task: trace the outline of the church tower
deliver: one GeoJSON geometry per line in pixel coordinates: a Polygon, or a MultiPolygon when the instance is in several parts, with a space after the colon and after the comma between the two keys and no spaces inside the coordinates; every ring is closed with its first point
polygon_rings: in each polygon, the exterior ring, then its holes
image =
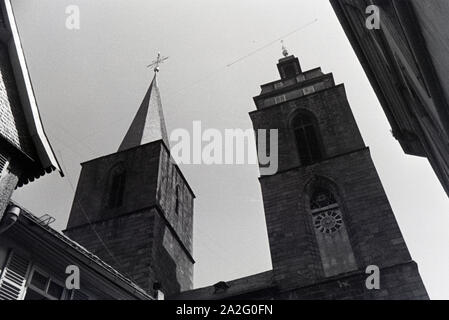
{"type": "Polygon", "coordinates": [[[427,299],[428,297],[416,264],[411,258],[371,158],[369,149],[365,145],[350,108],[343,85],[335,85],[332,74],[325,74],[318,68],[302,72],[299,60],[284,49],[284,56],[277,65],[281,79],[261,86],[261,94],[253,98],[258,110],[249,113],[255,129],[278,129],[278,170],[276,174],[260,176],[274,276],[279,291],[276,297],[283,299],[427,299]],[[379,270],[380,289],[368,289],[365,282],[372,272],[366,274],[367,266],[377,266],[379,270]]]}
{"type": "Polygon", "coordinates": [[[154,77],[138,111],[117,152],[83,163],[67,227],[66,234],[108,263],[147,291],[161,290],[166,296],[193,288],[193,274],[192,239],[193,225],[193,210],[194,194],[179,168],[170,156],[168,139],[157,80],[158,67],[156,65],[154,77]]]}

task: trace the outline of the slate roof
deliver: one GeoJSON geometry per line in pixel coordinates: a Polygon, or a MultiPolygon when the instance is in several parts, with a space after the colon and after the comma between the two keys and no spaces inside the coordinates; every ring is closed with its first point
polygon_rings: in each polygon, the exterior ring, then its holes
{"type": "Polygon", "coordinates": [[[124,138],[118,150],[121,151],[158,140],[163,140],[167,147],[169,147],[169,142],[164,118],[160,93],[157,83],[157,73],[155,72],[153,79],[139,109],[136,114],[133,121],[124,138]]]}

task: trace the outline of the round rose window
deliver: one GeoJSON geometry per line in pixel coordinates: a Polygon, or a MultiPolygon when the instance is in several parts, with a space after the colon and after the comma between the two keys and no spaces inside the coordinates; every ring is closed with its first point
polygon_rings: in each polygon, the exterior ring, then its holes
{"type": "Polygon", "coordinates": [[[332,210],[327,210],[329,211],[325,211],[318,213],[315,217],[314,224],[316,229],[323,233],[327,233],[328,234],[336,232],[341,227],[343,223],[342,218],[339,212],[340,211],[332,210]]]}

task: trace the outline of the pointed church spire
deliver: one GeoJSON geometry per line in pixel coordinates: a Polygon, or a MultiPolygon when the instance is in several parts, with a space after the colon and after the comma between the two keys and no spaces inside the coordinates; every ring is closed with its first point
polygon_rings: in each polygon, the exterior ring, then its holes
{"type": "Polygon", "coordinates": [[[159,89],[157,83],[157,73],[159,70],[159,64],[168,58],[161,58],[159,53],[157,58],[150,66],[154,66],[154,77],[137,113],[120,146],[118,151],[122,151],[134,147],[162,139],[169,149],[169,141],[166,128],[159,89]]]}

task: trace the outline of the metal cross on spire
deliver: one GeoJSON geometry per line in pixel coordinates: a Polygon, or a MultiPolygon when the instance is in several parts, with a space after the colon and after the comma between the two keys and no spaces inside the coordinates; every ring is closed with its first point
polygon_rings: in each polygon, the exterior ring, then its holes
{"type": "Polygon", "coordinates": [[[159,51],[157,57],[153,62],[147,66],[147,68],[155,66],[154,67],[154,72],[159,72],[159,66],[169,58],[167,57],[162,57],[159,51]]]}

